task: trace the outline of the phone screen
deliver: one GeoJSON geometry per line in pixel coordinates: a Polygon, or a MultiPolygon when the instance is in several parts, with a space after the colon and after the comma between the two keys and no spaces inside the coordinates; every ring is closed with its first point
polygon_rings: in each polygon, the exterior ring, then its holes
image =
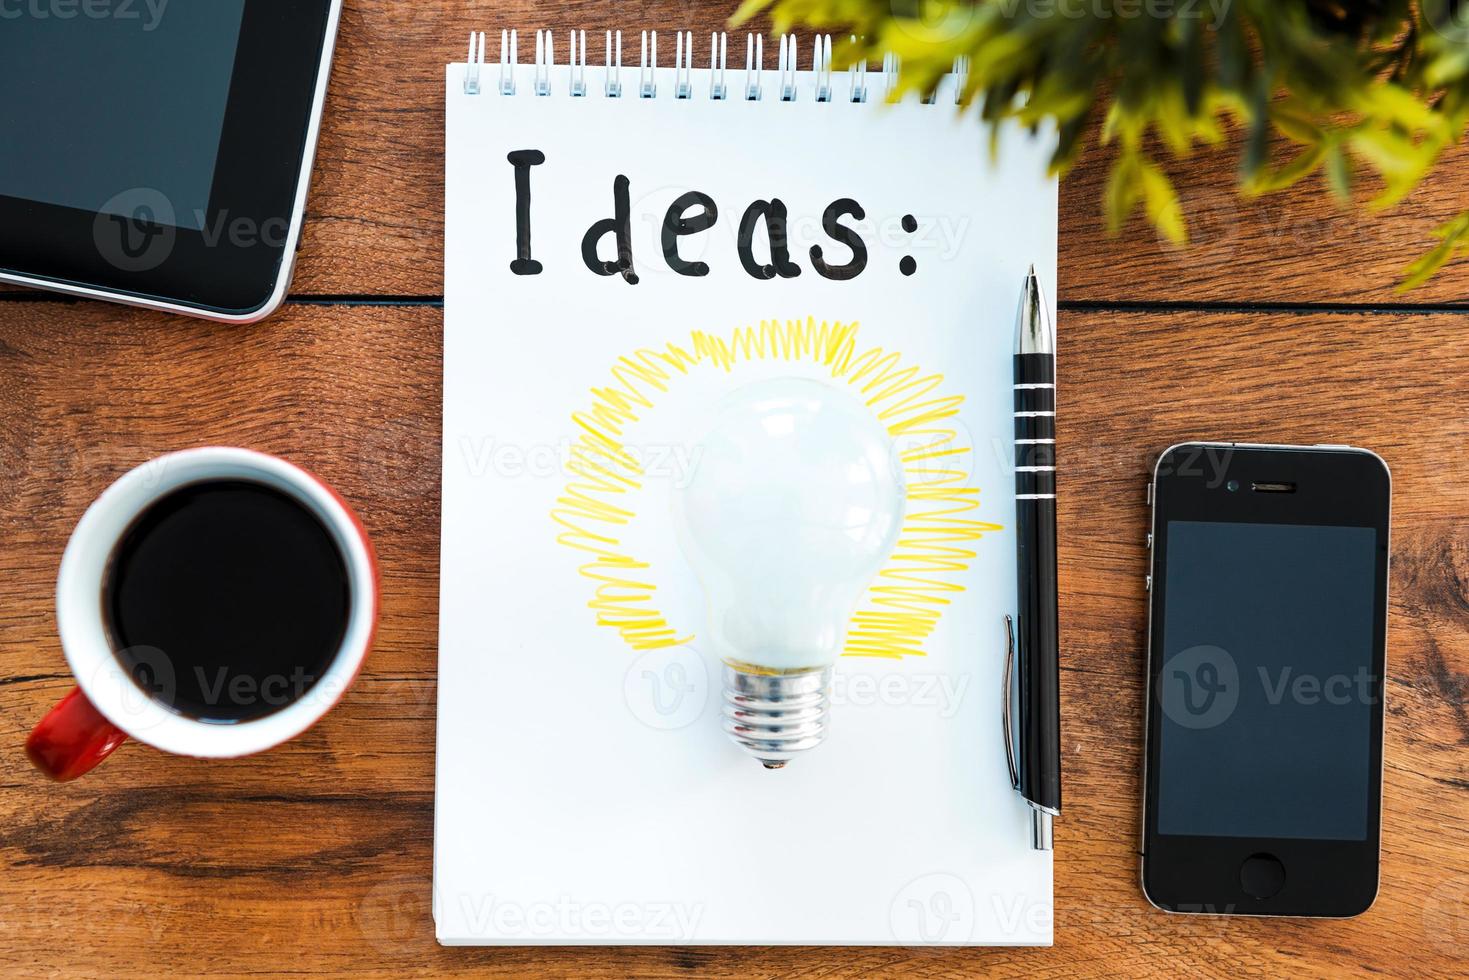
{"type": "Polygon", "coordinates": [[[1374,673],[1374,603],[1378,531],[1373,527],[1169,520],[1167,524],[1168,556],[1164,582],[1167,598],[1157,695],[1161,709],[1158,728],[1156,828],[1160,835],[1360,841],[1369,835],[1375,704],[1380,689],[1374,673]]]}

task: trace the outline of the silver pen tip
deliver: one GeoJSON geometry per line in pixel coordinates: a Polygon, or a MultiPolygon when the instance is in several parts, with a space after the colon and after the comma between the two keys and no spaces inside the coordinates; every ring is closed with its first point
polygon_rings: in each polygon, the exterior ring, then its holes
{"type": "Polygon", "coordinates": [[[1053,816],[1044,810],[1036,809],[1032,811],[1032,850],[1049,851],[1053,849],[1053,816]]]}
{"type": "Polygon", "coordinates": [[[1023,287],[1016,321],[1016,352],[1020,354],[1042,353],[1054,354],[1055,344],[1049,315],[1033,265],[1029,268],[1023,287]]]}

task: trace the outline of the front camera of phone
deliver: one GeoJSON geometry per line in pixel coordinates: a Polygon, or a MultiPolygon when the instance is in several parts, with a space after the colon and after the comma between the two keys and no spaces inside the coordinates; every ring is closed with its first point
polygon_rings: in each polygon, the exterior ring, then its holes
{"type": "Polygon", "coordinates": [[[1237,492],[1240,486],[1239,481],[1231,479],[1226,484],[1226,489],[1230,492],[1237,492]]]}

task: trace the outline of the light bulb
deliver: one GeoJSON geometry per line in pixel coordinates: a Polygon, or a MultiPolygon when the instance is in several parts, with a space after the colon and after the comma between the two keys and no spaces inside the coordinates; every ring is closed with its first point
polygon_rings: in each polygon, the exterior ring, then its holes
{"type": "Polygon", "coordinates": [[[843,647],[849,620],[864,591],[896,545],[903,518],[906,491],[890,438],[871,410],[850,391],[806,379],[783,378],[753,383],[734,391],[716,406],[712,428],[698,441],[692,477],[674,493],[675,522],[680,545],[704,590],[708,610],[706,643],[724,664],[723,725],[735,742],[769,768],[779,768],[795,755],[820,743],[827,732],[833,665],[843,647]]]}

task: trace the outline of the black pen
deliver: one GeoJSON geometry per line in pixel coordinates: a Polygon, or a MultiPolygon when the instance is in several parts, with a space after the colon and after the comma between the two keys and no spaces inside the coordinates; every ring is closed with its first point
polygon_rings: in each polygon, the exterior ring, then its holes
{"type": "Polygon", "coordinates": [[[1007,616],[1010,649],[1006,660],[1004,725],[1012,782],[1032,809],[1032,845],[1039,850],[1052,849],[1052,821],[1061,809],[1057,561],[1056,557],[1055,338],[1033,265],[1026,277],[1018,314],[1014,369],[1014,428],[1015,434],[1018,627],[1013,629],[1007,616]],[[1018,665],[1018,731],[1010,721],[1012,657],[1018,665]],[[1018,752],[1012,748],[1011,739],[1018,738],[1018,752]]]}

